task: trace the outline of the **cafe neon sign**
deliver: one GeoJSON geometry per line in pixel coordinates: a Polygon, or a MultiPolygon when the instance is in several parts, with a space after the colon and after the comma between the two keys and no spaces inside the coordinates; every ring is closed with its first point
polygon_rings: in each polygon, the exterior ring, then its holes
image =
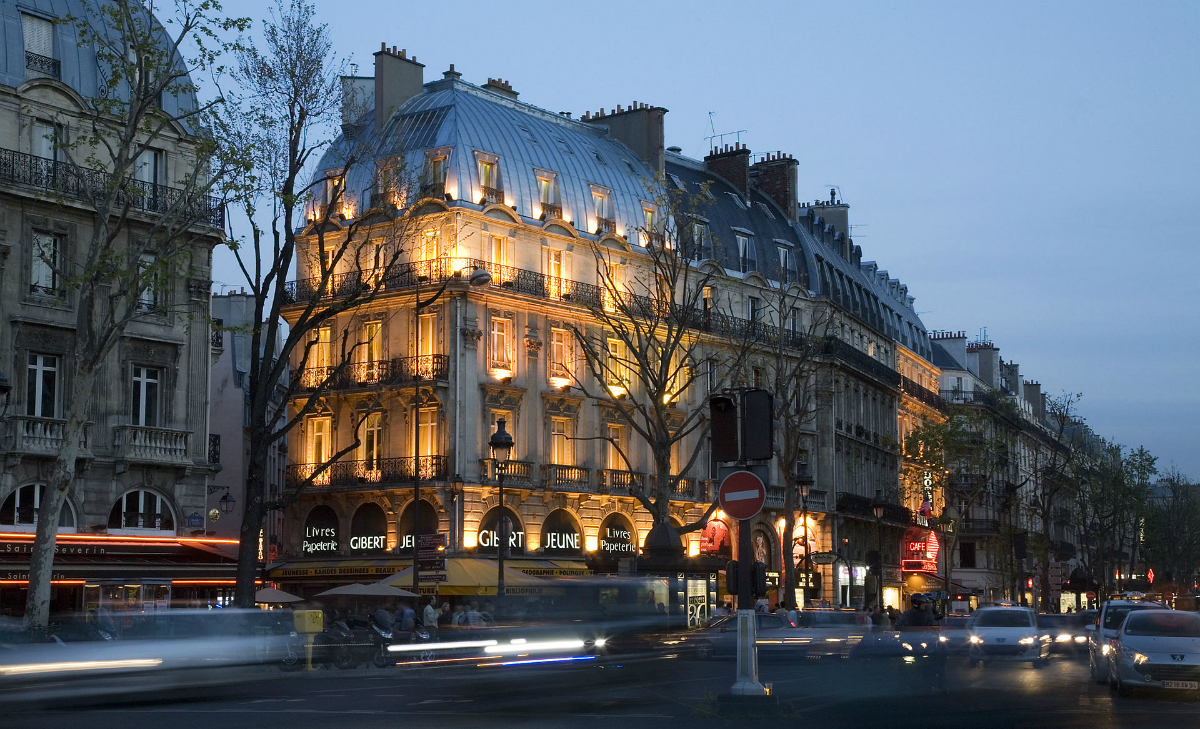
{"type": "Polygon", "coordinates": [[[923,533],[919,532],[906,535],[904,547],[904,557],[901,564],[902,572],[912,572],[938,573],[938,556],[940,552],[940,543],[935,532],[930,530],[923,533]]]}

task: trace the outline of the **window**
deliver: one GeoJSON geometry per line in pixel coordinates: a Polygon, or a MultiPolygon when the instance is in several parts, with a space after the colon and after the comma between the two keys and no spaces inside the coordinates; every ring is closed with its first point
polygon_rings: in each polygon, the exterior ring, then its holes
{"type": "Polygon", "coordinates": [[[613,217],[610,192],[606,189],[593,186],[592,191],[593,208],[596,220],[593,232],[598,235],[615,232],[615,224],[613,217]]]}
{"type": "Polygon", "coordinates": [[[788,248],[780,246],[778,249],[780,272],[780,277],[783,282],[790,283],[796,281],[795,268],[793,261],[793,251],[788,248]]]}
{"type": "Polygon", "coordinates": [[[550,339],[550,376],[552,383],[559,387],[570,383],[569,355],[571,350],[571,334],[565,329],[552,329],[550,339]],[[565,380],[565,382],[555,382],[555,380],[565,380]]]}
{"type": "Polygon", "coordinates": [[[622,457],[621,452],[624,446],[624,427],[620,425],[610,424],[606,426],[607,438],[605,449],[605,467],[612,470],[628,470],[628,466],[622,457]]]}
{"type": "Polygon", "coordinates": [[[557,177],[555,173],[538,170],[536,174],[540,210],[536,211],[544,221],[553,218],[562,218],[562,211],[557,183],[557,177]]]}
{"type": "Polygon", "coordinates": [[[448,158],[444,153],[428,157],[427,164],[426,183],[430,185],[444,185],[447,175],[448,163],[448,158]]]}
{"type": "Polygon", "coordinates": [[[508,253],[508,239],[502,236],[490,236],[488,249],[491,263],[500,266],[506,267],[510,265],[508,253]]]}
{"type": "Polygon", "coordinates": [[[574,154],[572,149],[565,140],[559,137],[555,137],[554,139],[557,145],[562,152],[566,154],[574,154]]]}
{"type": "Polygon", "coordinates": [[[438,441],[438,424],[436,408],[422,408],[419,412],[418,426],[419,430],[419,455],[424,457],[440,455],[440,445],[438,441]]]}
{"type": "Polygon", "coordinates": [[[321,464],[327,462],[330,458],[332,453],[331,430],[331,419],[327,416],[309,418],[308,423],[309,427],[308,450],[307,457],[309,464],[321,464]]]}
{"type": "Polygon", "coordinates": [[[739,270],[743,273],[757,271],[757,263],[755,249],[751,238],[743,234],[735,233],[739,253],[740,265],[739,270]]]}
{"type": "MultiPolygon", "coordinates": [[[[23,486],[9,494],[0,507],[0,526],[9,527],[26,527],[31,530],[37,523],[41,501],[45,493],[45,485],[30,485],[23,486]]],[[[64,501],[59,515],[59,531],[74,532],[76,524],[74,512],[69,501],[64,501]]]]}
{"type": "Polygon", "coordinates": [[[132,379],[133,389],[132,394],[131,413],[132,423],[137,426],[156,427],[159,423],[159,403],[160,369],[132,366],[132,379]]]}
{"type": "Polygon", "coordinates": [[[419,260],[424,261],[431,261],[437,258],[439,254],[440,244],[440,229],[430,229],[423,232],[420,242],[420,253],[419,260]]]}
{"type": "Polygon", "coordinates": [[[607,350],[608,362],[605,375],[605,379],[610,391],[615,395],[623,394],[626,390],[627,374],[626,346],[621,340],[609,338],[607,342],[607,350]]]}
{"type": "Polygon", "coordinates": [[[564,292],[563,280],[566,276],[565,260],[566,254],[563,250],[549,249],[547,253],[547,265],[546,272],[549,278],[547,282],[549,296],[556,299],[561,298],[564,292]]]}
{"type": "Polygon", "coordinates": [[[60,268],[61,242],[59,237],[49,233],[34,231],[32,236],[33,242],[31,265],[30,292],[35,294],[56,295],[61,287],[58,272],[60,268]]]}
{"type": "Polygon", "coordinates": [[[746,210],[746,206],[741,197],[735,193],[731,192],[726,192],[727,195],[732,199],[739,210],[746,210]]]}
{"type": "Polygon", "coordinates": [[[27,55],[26,64],[34,70],[44,71],[38,62],[47,59],[53,59],[53,25],[51,20],[27,14],[21,13],[24,44],[24,49],[27,55]],[[31,59],[29,54],[39,57],[31,59]]]}
{"type": "Polygon", "coordinates": [[[47,418],[57,417],[58,391],[58,356],[30,353],[28,357],[26,403],[26,415],[34,417],[47,418]]]}
{"type": "Polygon", "coordinates": [[[162,183],[162,176],[165,171],[163,163],[163,153],[159,150],[147,149],[138,156],[133,178],[148,185],[157,185],[162,183]]]}
{"type": "Polygon", "coordinates": [[[59,134],[56,126],[48,122],[36,121],[31,126],[31,147],[30,152],[34,156],[46,159],[57,160],[59,155],[57,146],[59,134]]]}
{"type": "Polygon", "coordinates": [[[376,363],[382,360],[382,322],[377,320],[364,322],[362,326],[363,343],[360,347],[360,361],[370,363],[376,363]]]}
{"type": "Polygon", "coordinates": [[[380,463],[382,456],[382,413],[378,412],[368,413],[363,422],[361,427],[359,455],[364,471],[377,471],[380,467],[380,463]]]}
{"type": "Polygon", "coordinates": [[[512,320],[504,318],[494,317],[491,322],[491,364],[495,368],[511,369],[512,359],[511,346],[513,325],[512,320]]]}
{"type": "Polygon", "coordinates": [[[789,316],[789,328],[794,333],[798,333],[802,332],[803,328],[802,311],[798,308],[793,308],[793,309],[789,316]]]}
{"type": "Polygon", "coordinates": [[[694,249],[693,254],[696,259],[709,259],[713,257],[712,244],[707,223],[701,222],[693,222],[691,228],[694,249]]]}
{"type": "Polygon", "coordinates": [[[618,307],[621,302],[622,294],[626,291],[624,266],[616,263],[607,263],[606,280],[600,281],[602,304],[605,311],[612,312],[617,311],[618,307]]]}
{"type": "Polygon", "coordinates": [[[479,182],[481,187],[481,197],[480,204],[495,203],[503,203],[504,201],[500,183],[496,158],[486,158],[478,155],[477,162],[479,182]]]}
{"type": "Polygon", "coordinates": [[[973,542],[959,542],[959,567],[966,569],[975,569],[977,564],[976,559],[976,544],[973,542]]]}
{"type": "Polygon", "coordinates": [[[312,345],[307,354],[307,364],[303,371],[303,379],[302,384],[307,387],[317,387],[324,381],[331,366],[331,327],[325,326],[317,329],[312,335],[312,345]]]}
{"type": "Polygon", "coordinates": [[[759,297],[749,296],[747,298],[747,318],[752,322],[757,322],[761,311],[761,300],[759,297]]]}
{"type": "Polygon", "coordinates": [[[703,286],[702,293],[703,309],[706,314],[713,309],[714,299],[714,293],[711,286],[703,286]]]}
{"type": "Polygon", "coordinates": [[[590,149],[593,158],[596,163],[602,165],[607,166],[607,164],[603,157],[594,149],[590,149]]]}
{"type": "MultiPolygon", "coordinates": [[[[485,444],[484,451],[490,459],[491,455],[490,447],[486,444],[490,434],[496,432],[497,428],[497,424],[500,419],[506,420],[506,427],[510,433],[515,429],[515,425],[511,411],[497,410],[491,410],[491,421],[489,430],[484,435],[485,444]]],[[[515,457],[515,448],[511,456],[515,457]]]]}
{"type": "Polygon", "coordinates": [[[773,214],[767,205],[763,202],[759,201],[757,205],[761,212],[766,215],[769,219],[774,220],[775,218],[773,214]]]}
{"type": "Polygon", "coordinates": [[[151,254],[142,254],[139,266],[139,284],[141,288],[137,303],[138,311],[155,311],[163,305],[161,274],[156,257],[151,254]]]}
{"type": "Polygon", "coordinates": [[[573,443],[571,439],[571,421],[566,418],[551,418],[551,448],[553,463],[559,465],[574,465],[573,450],[573,443]]]}
{"type": "Polygon", "coordinates": [[[153,492],[145,490],[136,490],[127,493],[118,499],[110,513],[108,528],[113,529],[138,529],[171,531],[175,529],[172,511],[164,498],[153,492]]]}
{"type": "Polygon", "coordinates": [[[418,344],[417,355],[424,357],[436,354],[438,350],[437,344],[436,327],[437,314],[423,314],[419,316],[418,325],[418,344]]]}

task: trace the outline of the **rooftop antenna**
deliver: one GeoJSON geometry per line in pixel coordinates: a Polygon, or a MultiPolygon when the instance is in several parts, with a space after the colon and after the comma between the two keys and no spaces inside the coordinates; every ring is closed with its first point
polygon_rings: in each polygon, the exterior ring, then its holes
{"type": "Polygon", "coordinates": [[[840,186],[833,184],[827,184],[823,186],[826,187],[831,188],[832,191],[836,191],[836,198],[831,200],[831,204],[834,204],[835,200],[840,200],[844,199],[841,192],[840,186]]]}
{"type": "Polygon", "coordinates": [[[710,127],[713,135],[704,137],[708,146],[707,148],[710,150],[714,149],[713,140],[716,139],[722,144],[725,136],[733,135],[737,135],[736,143],[740,144],[740,134],[747,133],[747,130],[739,130],[723,133],[716,133],[713,121],[714,112],[710,111],[709,114],[710,127]]]}
{"type": "MultiPolygon", "coordinates": [[[[849,226],[850,230],[850,236],[852,239],[855,235],[855,228],[868,227],[870,224],[852,224],[849,226]]],[[[865,237],[865,234],[859,234],[859,237],[865,237]]]]}
{"type": "Polygon", "coordinates": [[[356,63],[350,63],[349,66],[351,73],[351,77],[357,77],[358,73],[359,65],[356,63]]]}

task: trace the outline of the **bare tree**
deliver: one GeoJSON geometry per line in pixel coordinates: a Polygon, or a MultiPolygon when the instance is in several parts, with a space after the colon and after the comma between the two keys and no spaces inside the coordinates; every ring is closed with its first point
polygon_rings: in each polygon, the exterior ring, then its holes
{"type": "Polygon", "coordinates": [[[407,170],[399,141],[356,133],[365,109],[341,90],[342,61],[334,55],[327,25],[318,22],[313,4],[292,0],[278,7],[273,20],[265,25],[262,49],[250,42],[239,55],[236,76],[244,88],[245,110],[228,122],[229,135],[256,152],[254,166],[245,172],[243,202],[250,230],[244,245],[234,245],[235,255],[255,302],[251,337],[248,402],[249,457],[237,569],[236,604],[252,607],[258,570],[258,540],[267,513],[292,505],[308,487],[326,481],[334,464],[361,445],[360,429],[366,413],[352,414],[352,437],[345,446],[322,455],[275,495],[267,489],[270,450],[320,407],[337,382],[348,375],[358,351],[369,343],[346,327],[323,340],[321,330],[336,327],[340,316],[371,303],[391,289],[412,285],[419,279],[455,278],[450,258],[414,263],[405,259],[419,231],[441,226],[448,218],[441,207],[425,214],[416,176],[407,170]],[[325,141],[339,112],[347,122],[336,144],[325,141]],[[336,170],[313,175],[319,153],[336,161],[336,170]],[[294,267],[311,275],[292,284],[285,280],[294,267]],[[300,377],[288,377],[292,361],[301,362],[300,377]],[[312,238],[306,250],[299,241],[304,235],[312,238]],[[268,217],[268,228],[258,221],[268,217]]]}
{"type": "Polygon", "coordinates": [[[713,295],[718,281],[716,270],[700,266],[698,253],[709,241],[694,240],[692,221],[701,216],[707,197],[674,191],[657,181],[648,184],[648,198],[655,201],[656,216],[629,236],[641,245],[635,250],[610,237],[592,245],[598,283],[597,295],[586,300],[596,326],[572,325],[572,331],[591,378],[575,377],[576,384],[590,397],[595,398],[648,447],[654,470],[648,483],[631,482],[630,492],[653,517],[654,525],[645,542],[651,550],[681,551],[679,535],[702,528],[715,508],[715,501],[701,519],[678,530],[669,523],[669,503],[702,455],[708,426],[707,392],[723,387],[744,357],[749,340],[717,306],[713,295]]]}
{"type": "Polygon", "coordinates": [[[229,47],[219,39],[220,33],[245,29],[248,20],[223,18],[220,5],[212,0],[178,0],[171,15],[171,33],[154,17],[155,4],[116,0],[87,4],[87,15],[62,21],[75,26],[81,46],[94,51],[101,77],[101,94],[78,112],[60,113],[52,144],[63,161],[38,160],[44,181],[58,193],[61,204],[84,207],[91,214],[90,229],[73,259],[40,249],[35,254],[53,273],[61,290],[76,294],[74,341],[70,357],[72,374],[63,404],[62,446],[54,461],[40,505],[30,567],[25,626],[43,630],[49,618],[50,584],[60,513],[74,479],[88,414],[93,406],[98,378],[107,375],[106,361],[132,321],[163,314],[171,305],[166,295],[200,259],[206,267],[209,249],[219,241],[225,211],[217,196],[240,163],[238,151],[220,147],[211,132],[214,115],[224,102],[220,97],[194,106],[198,86],[192,76],[220,73],[220,57],[229,47]],[[175,145],[180,161],[171,180],[147,179],[157,149],[175,145]],[[183,47],[196,49],[185,57],[183,47]]]}

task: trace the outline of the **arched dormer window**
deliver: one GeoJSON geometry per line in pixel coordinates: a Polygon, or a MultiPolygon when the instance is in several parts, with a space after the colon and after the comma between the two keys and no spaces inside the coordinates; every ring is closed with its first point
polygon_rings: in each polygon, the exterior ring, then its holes
{"type": "MultiPolygon", "coordinates": [[[[18,531],[35,531],[40,507],[46,486],[30,484],[21,487],[9,494],[0,507],[0,528],[11,529],[18,531]]],[[[70,533],[76,530],[76,520],[73,508],[68,500],[63,503],[59,518],[59,533],[70,533]]]]}
{"type": "Polygon", "coordinates": [[[116,501],[110,513],[108,524],[108,529],[114,530],[168,531],[173,533],[175,529],[175,520],[173,512],[165,498],[149,490],[140,489],[127,492],[116,501]]]}

